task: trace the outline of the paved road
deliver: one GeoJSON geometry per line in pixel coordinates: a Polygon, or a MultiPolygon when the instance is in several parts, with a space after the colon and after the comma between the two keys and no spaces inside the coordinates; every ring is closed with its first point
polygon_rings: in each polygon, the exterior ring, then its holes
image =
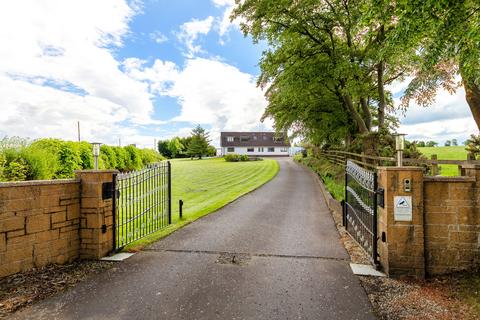
{"type": "Polygon", "coordinates": [[[64,294],[35,305],[16,315],[18,319],[348,319],[373,319],[367,297],[357,278],[351,273],[348,263],[348,256],[341,244],[335,226],[311,173],[288,159],[279,159],[281,169],[277,177],[262,187],[218,211],[189,225],[108,271],[96,276],[64,294]]]}

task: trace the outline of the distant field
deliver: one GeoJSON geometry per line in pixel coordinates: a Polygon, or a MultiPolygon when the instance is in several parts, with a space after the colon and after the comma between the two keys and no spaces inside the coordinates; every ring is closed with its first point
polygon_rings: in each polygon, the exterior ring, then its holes
{"type": "MultiPolygon", "coordinates": [[[[419,147],[418,150],[423,154],[429,158],[432,154],[436,154],[439,160],[467,160],[467,151],[465,150],[465,146],[453,146],[451,147],[419,147]]],[[[441,175],[448,176],[454,176],[458,175],[458,167],[455,165],[441,165],[441,175]]]]}

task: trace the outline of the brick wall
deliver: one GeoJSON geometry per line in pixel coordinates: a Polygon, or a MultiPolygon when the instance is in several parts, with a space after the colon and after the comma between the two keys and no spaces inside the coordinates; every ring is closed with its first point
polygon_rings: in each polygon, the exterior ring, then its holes
{"type": "Polygon", "coordinates": [[[106,182],[111,182],[114,170],[85,170],[76,172],[77,179],[4,183],[0,183],[0,278],[8,275],[53,263],[63,264],[79,258],[88,259],[98,259],[108,254],[113,248],[113,226],[112,199],[104,199],[102,186],[106,182]]]}
{"type": "Polygon", "coordinates": [[[385,191],[385,207],[379,209],[379,220],[378,225],[379,237],[387,240],[379,242],[380,262],[387,274],[394,276],[403,276],[420,278],[465,270],[480,268],[480,166],[468,164],[462,167],[463,176],[454,177],[428,176],[423,176],[420,168],[403,167],[399,168],[379,168],[379,184],[385,191]],[[395,221],[393,196],[412,196],[412,221],[395,221]],[[401,181],[406,178],[412,180],[412,191],[405,192],[401,181]],[[380,237],[384,232],[387,237],[380,237]]]}
{"type": "Polygon", "coordinates": [[[480,266],[480,217],[476,199],[480,191],[476,186],[476,179],[472,177],[456,177],[452,178],[438,177],[430,177],[425,180],[424,189],[425,234],[426,270],[429,275],[433,275],[473,268],[480,266]]]}
{"type": "Polygon", "coordinates": [[[70,180],[44,181],[5,183],[0,183],[0,277],[36,267],[40,267],[52,263],[62,264],[77,259],[79,254],[80,188],[80,180],[70,180]]]}

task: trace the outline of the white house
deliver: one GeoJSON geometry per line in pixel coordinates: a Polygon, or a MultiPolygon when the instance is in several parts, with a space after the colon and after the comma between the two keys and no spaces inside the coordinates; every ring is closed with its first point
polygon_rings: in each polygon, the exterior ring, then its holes
{"type": "Polygon", "coordinates": [[[221,132],[221,149],[222,155],[235,154],[257,156],[289,156],[290,144],[286,134],[280,136],[273,132],[221,132]]]}

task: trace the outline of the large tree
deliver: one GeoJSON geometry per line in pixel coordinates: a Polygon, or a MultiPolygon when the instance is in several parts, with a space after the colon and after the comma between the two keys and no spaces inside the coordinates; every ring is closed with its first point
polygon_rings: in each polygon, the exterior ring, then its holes
{"type": "Polygon", "coordinates": [[[289,126],[320,135],[326,141],[332,138],[329,133],[337,136],[342,133],[344,138],[350,135],[370,133],[374,127],[386,128],[386,108],[393,105],[389,94],[384,87],[394,80],[405,75],[410,65],[409,53],[414,52],[413,48],[397,48],[393,50],[383,50],[385,40],[395,27],[394,7],[385,2],[363,0],[359,1],[335,0],[307,0],[299,1],[281,0],[246,0],[238,3],[233,16],[243,18],[242,30],[253,37],[254,41],[266,40],[270,45],[268,50],[263,54],[260,64],[262,73],[259,79],[259,85],[268,86],[267,93],[269,104],[266,115],[273,117],[282,130],[289,126]]]}
{"type": "Polygon", "coordinates": [[[199,124],[191,131],[191,139],[187,147],[187,154],[192,158],[197,157],[200,159],[205,155],[209,154],[209,148],[208,150],[210,140],[209,139],[209,133],[203,128],[199,124]]]}
{"type": "Polygon", "coordinates": [[[429,106],[433,101],[437,90],[442,87],[452,93],[462,84],[466,94],[466,100],[479,129],[480,129],[480,2],[476,0],[427,0],[421,1],[406,0],[398,2],[398,25],[396,37],[399,41],[409,44],[417,48],[417,54],[421,62],[420,66],[416,71],[415,77],[408,87],[403,103],[407,106],[411,99],[415,99],[420,105],[429,106]],[[461,75],[461,82],[457,80],[461,75]]]}

